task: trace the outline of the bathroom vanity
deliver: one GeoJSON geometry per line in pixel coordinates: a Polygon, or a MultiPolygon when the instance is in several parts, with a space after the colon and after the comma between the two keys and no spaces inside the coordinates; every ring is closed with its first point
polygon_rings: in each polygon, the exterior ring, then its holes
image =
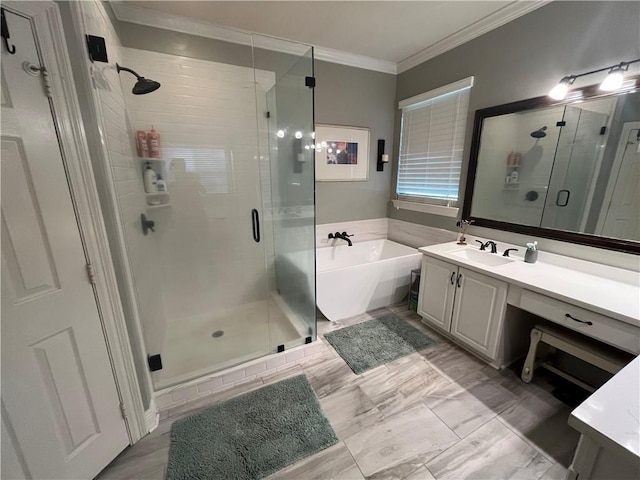
{"type": "MultiPolygon", "coordinates": [[[[636,272],[543,252],[535,264],[525,263],[521,257],[506,257],[480,250],[472,245],[458,245],[455,241],[418,249],[423,254],[421,283],[418,312],[428,324],[432,325],[497,368],[506,366],[522,354],[522,345],[513,345],[523,336],[510,334],[522,324],[525,329],[529,325],[519,321],[527,312],[632,354],[640,355],[640,278],[636,272]]],[[[499,252],[514,246],[500,244],[499,252]]]]}
{"type": "MultiPolygon", "coordinates": [[[[640,275],[636,272],[540,251],[538,263],[525,263],[521,257],[512,258],[481,251],[477,247],[450,242],[418,249],[423,255],[418,312],[425,322],[498,369],[524,355],[529,337],[528,332],[535,323],[546,320],[634,355],[640,354],[640,275]]],[[[605,478],[598,475],[617,471],[622,476],[640,472],[640,357],[637,357],[572,413],[569,424],[581,433],[581,439],[567,479],[605,478]]],[[[514,246],[499,244],[499,253],[514,246]]]]}

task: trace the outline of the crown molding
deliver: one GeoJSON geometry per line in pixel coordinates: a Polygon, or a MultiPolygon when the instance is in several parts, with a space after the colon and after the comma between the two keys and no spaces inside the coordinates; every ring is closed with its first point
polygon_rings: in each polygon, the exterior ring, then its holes
{"type": "MultiPolygon", "coordinates": [[[[111,6],[116,17],[120,21],[170,30],[193,35],[249,46],[253,44],[252,32],[218,26],[193,19],[164,13],[142,7],[127,5],[122,2],[110,2],[111,6]]],[[[386,73],[396,74],[396,63],[314,45],[314,56],[316,60],[345,65],[386,73]]],[[[278,52],[296,55],[304,55],[312,45],[295,42],[261,34],[256,34],[257,41],[254,46],[278,52]]]]}
{"type": "Polygon", "coordinates": [[[328,48],[319,46],[314,46],[314,59],[327,62],[339,64],[391,74],[397,74],[397,67],[396,63],[361,55],[328,48]]]}
{"type": "Polygon", "coordinates": [[[456,47],[520,17],[551,2],[553,0],[533,0],[531,1],[516,1],[506,6],[436,43],[413,55],[401,61],[397,65],[397,73],[401,73],[456,47]]]}
{"type": "MultiPolygon", "coordinates": [[[[478,21],[396,64],[392,62],[320,46],[314,46],[314,56],[316,60],[345,65],[390,74],[399,74],[511,21],[551,2],[553,0],[532,0],[530,1],[515,1],[478,21]]],[[[252,32],[214,25],[194,19],[160,12],[147,8],[129,5],[121,1],[111,1],[110,4],[116,17],[120,21],[171,30],[179,32],[248,46],[252,45],[252,32]]],[[[274,51],[296,55],[302,55],[312,46],[262,34],[256,34],[259,39],[259,47],[274,51]]]]}

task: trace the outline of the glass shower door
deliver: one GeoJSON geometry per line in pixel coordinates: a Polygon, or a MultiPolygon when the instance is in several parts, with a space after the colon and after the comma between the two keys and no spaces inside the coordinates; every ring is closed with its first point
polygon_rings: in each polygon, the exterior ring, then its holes
{"type": "Polygon", "coordinates": [[[598,170],[607,136],[609,114],[573,106],[566,106],[562,121],[563,121],[550,177],[547,201],[542,217],[541,226],[570,231],[583,231],[585,226],[598,170]]]}
{"type": "Polygon", "coordinates": [[[271,348],[277,350],[316,340],[315,276],[315,191],[313,101],[313,87],[309,82],[313,75],[313,49],[304,45],[305,52],[281,61],[287,65],[285,72],[279,74],[274,86],[266,93],[268,126],[267,135],[268,175],[263,176],[263,196],[270,221],[266,229],[269,233],[267,248],[269,285],[273,304],[270,315],[271,348]],[[278,317],[284,314],[288,321],[277,321],[278,317]]]}

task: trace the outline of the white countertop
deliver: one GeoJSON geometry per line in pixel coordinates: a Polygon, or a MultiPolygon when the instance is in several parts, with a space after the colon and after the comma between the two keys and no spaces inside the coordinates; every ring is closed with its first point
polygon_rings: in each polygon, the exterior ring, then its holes
{"type": "Polygon", "coordinates": [[[594,393],[571,413],[568,424],[580,432],[592,438],[605,447],[627,455],[632,455],[640,459],[640,357],[637,357],[594,393]]]}
{"type": "MultiPolygon", "coordinates": [[[[472,237],[466,247],[453,242],[444,243],[420,248],[421,253],[474,270],[539,293],[571,303],[635,326],[640,327],[640,273],[539,251],[538,263],[533,264],[525,263],[522,256],[526,248],[519,247],[518,256],[514,256],[512,261],[506,264],[497,266],[489,266],[456,256],[451,253],[464,248],[479,250],[472,237]]],[[[499,252],[514,246],[500,243],[499,252]]],[[[482,251],[483,255],[502,255],[482,251]]]]}

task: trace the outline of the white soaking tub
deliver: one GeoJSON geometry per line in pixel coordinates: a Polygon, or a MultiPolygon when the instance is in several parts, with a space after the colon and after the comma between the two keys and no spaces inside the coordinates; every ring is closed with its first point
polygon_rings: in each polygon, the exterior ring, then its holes
{"type": "Polygon", "coordinates": [[[387,240],[375,240],[352,244],[354,246],[342,245],[316,249],[316,275],[317,305],[323,315],[331,321],[335,321],[357,315],[401,301],[409,291],[411,270],[420,267],[422,255],[415,249],[387,240]]]}

